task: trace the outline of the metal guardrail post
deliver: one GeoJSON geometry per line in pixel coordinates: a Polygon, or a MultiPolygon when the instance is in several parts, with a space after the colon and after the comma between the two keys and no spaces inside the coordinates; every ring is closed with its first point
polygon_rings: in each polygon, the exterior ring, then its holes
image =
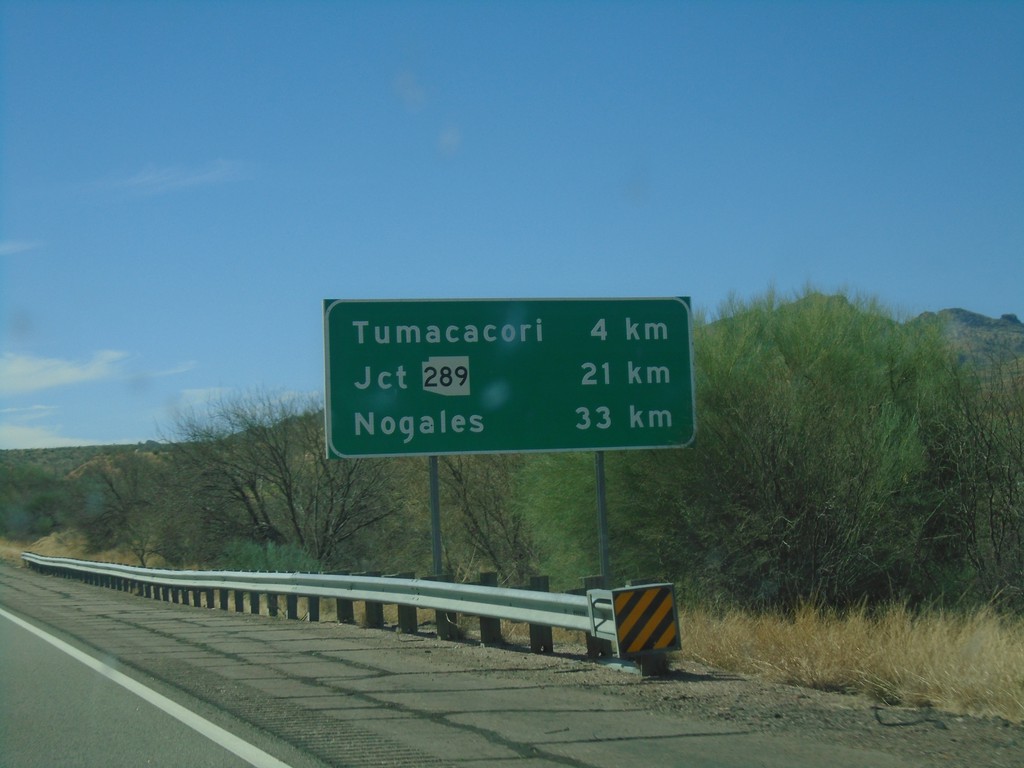
{"type": "Polygon", "coordinates": [[[308,615],[308,619],[311,623],[320,621],[320,600],[319,596],[311,595],[307,597],[308,615]]]}
{"type": "MultiPolygon", "coordinates": [[[[384,623],[383,604],[376,601],[364,601],[364,615],[363,626],[369,628],[375,628],[379,629],[384,627],[384,623]]],[[[360,574],[354,574],[370,577],[380,577],[383,573],[379,571],[373,571],[360,574]]]]}
{"type": "MultiPolygon", "coordinates": [[[[480,625],[480,643],[485,646],[494,645],[499,645],[504,643],[504,638],[502,637],[500,619],[489,617],[480,617],[479,621],[480,625]]],[[[495,572],[480,572],[479,583],[482,586],[496,587],[498,583],[498,574],[495,572]]]]}
{"type": "Polygon", "coordinates": [[[354,610],[353,601],[342,598],[336,598],[336,609],[337,619],[339,623],[355,623],[354,610]]]}
{"type": "MultiPolygon", "coordinates": [[[[415,634],[418,630],[418,613],[415,606],[402,605],[398,605],[397,609],[398,615],[398,627],[399,631],[405,634],[415,634]]],[[[394,574],[394,578],[415,579],[415,573],[410,571],[394,574]]]]}
{"type": "MultiPolygon", "coordinates": [[[[435,619],[436,633],[438,638],[444,640],[458,640],[460,635],[460,631],[457,624],[458,616],[456,612],[438,608],[435,612],[435,619]]],[[[451,575],[443,575],[441,576],[433,576],[427,577],[427,580],[433,581],[452,582],[451,575]]]]}
{"type": "MultiPolygon", "coordinates": [[[[553,638],[552,627],[530,623],[529,627],[531,652],[536,653],[553,653],[553,638]]],[[[536,591],[550,592],[550,581],[548,576],[531,576],[528,589],[536,591]]]]}
{"type": "MultiPolygon", "coordinates": [[[[354,605],[352,600],[340,597],[335,598],[336,618],[339,623],[355,623],[354,614],[354,605]]],[[[327,575],[349,575],[349,571],[336,571],[327,575]]]]}

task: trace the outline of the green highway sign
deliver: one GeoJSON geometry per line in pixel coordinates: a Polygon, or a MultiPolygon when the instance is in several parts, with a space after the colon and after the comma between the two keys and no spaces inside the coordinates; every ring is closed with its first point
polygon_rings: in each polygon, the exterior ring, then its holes
{"type": "Polygon", "coordinates": [[[324,301],[327,453],[334,458],[495,452],[576,451],[683,447],[693,442],[695,431],[694,388],[690,302],[689,298],[640,298],[632,299],[420,300],[324,301]]]}

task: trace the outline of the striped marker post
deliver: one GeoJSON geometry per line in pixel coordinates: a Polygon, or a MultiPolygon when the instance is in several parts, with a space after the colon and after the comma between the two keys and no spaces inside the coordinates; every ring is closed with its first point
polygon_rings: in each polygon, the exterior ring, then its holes
{"type": "Polygon", "coordinates": [[[680,648],[680,638],[674,598],[674,587],[670,584],[657,584],[623,588],[612,591],[615,624],[619,658],[653,652],[676,650],[680,648]]]}

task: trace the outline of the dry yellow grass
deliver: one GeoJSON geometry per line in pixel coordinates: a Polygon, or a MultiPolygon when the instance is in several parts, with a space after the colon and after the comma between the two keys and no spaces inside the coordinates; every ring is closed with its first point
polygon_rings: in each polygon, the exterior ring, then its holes
{"type": "Polygon", "coordinates": [[[806,606],[790,617],[733,610],[718,613],[702,610],[683,611],[680,618],[684,654],[724,670],[753,674],[775,681],[823,689],[865,693],[883,702],[934,707],[957,713],[1003,717],[1017,723],[1024,722],[1024,619],[1004,616],[984,607],[970,612],[925,611],[918,613],[898,604],[875,612],[862,608],[843,613],[806,606]]]}
{"type": "Polygon", "coordinates": [[[20,561],[21,552],[28,551],[41,555],[72,558],[132,565],[138,565],[138,559],[127,551],[117,550],[94,551],[89,548],[84,536],[74,531],[60,531],[30,542],[22,542],[0,539],[0,555],[6,559],[20,561]]]}
{"type": "Polygon", "coordinates": [[[22,552],[27,550],[29,547],[4,539],[0,539],[0,558],[12,562],[20,562],[20,557],[22,552]]]}

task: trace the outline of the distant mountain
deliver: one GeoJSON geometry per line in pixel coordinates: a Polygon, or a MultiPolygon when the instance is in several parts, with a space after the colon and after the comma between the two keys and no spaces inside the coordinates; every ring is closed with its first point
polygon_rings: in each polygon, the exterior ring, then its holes
{"type": "Polygon", "coordinates": [[[69,472],[106,450],[107,446],[84,446],[78,447],[28,449],[10,449],[0,451],[0,470],[8,466],[19,466],[30,465],[42,470],[56,480],[65,478],[69,472]]]}
{"type": "Polygon", "coordinates": [[[927,312],[915,318],[915,322],[921,320],[938,320],[942,325],[945,334],[950,343],[958,353],[962,362],[984,367],[993,363],[1024,356],[1024,324],[1015,314],[1005,314],[996,319],[958,308],[942,309],[938,313],[927,312]]]}
{"type": "Polygon", "coordinates": [[[6,467],[24,466],[28,465],[36,467],[55,479],[63,479],[99,456],[110,453],[128,451],[158,452],[167,448],[165,444],[150,441],[134,445],[116,444],[58,448],[14,449],[0,450],[0,472],[6,467]]]}

